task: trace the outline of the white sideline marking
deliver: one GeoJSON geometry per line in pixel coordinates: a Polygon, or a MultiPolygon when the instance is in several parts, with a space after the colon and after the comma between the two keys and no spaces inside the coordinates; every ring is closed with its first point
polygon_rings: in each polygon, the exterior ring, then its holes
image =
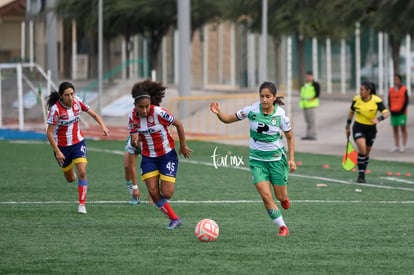
{"type": "MultiPolygon", "coordinates": [[[[292,177],[296,177],[312,179],[328,182],[340,183],[341,184],[353,185],[369,187],[376,188],[392,190],[414,191],[414,189],[410,188],[379,185],[363,183],[357,183],[349,181],[342,180],[323,177],[302,175],[294,173],[290,173],[289,176],[292,177]]],[[[109,150],[93,148],[88,148],[89,151],[109,153],[120,155],[124,155],[124,151],[116,150],[109,150]]],[[[180,162],[188,163],[207,166],[214,167],[213,163],[198,161],[191,160],[187,159],[180,159],[180,162]]],[[[247,167],[224,166],[223,168],[231,168],[245,171],[249,171],[251,170],[247,167]]]]}
{"type": "Polygon", "coordinates": [[[87,150],[89,151],[105,153],[110,153],[118,155],[124,155],[125,151],[115,150],[100,149],[88,147],[87,150]]]}
{"type": "MultiPolygon", "coordinates": [[[[349,201],[343,200],[291,200],[292,203],[335,203],[354,204],[358,203],[375,204],[414,204],[414,201],[369,201],[353,200],[349,201]]],[[[175,204],[233,204],[256,203],[262,203],[262,200],[203,200],[199,201],[183,200],[176,200],[178,201],[171,200],[170,203],[175,204]]],[[[16,201],[4,201],[0,203],[0,205],[9,205],[40,204],[76,204],[79,202],[77,201],[22,201],[20,202],[16,201]]],[[[87,204],[128,204],[129,201],[87,201],[87,204]]],[[[147,204],[149,201],[141,201],[142,204],[147,204]]]]}
{"type": "Polygon", "coordinates": [[[414,182],[412,181],[407,180],[399,178],[391,177],[380,177],[383,179],[394,181],[395,181],[408,184],[414,184],[414,182]]]}
{"type": "MultiPolygon", "coordinates": [[[[343,184],[362,186],[384,189],[393,190],[414,191],[412,188],[396,187],[390,186],[369,184],[357,183],[352,182],[348,181],[316,176],[309,176],[298,174],[291,173],[289,176],[294,177],[308,178],[327,182],[331,182],[343,184]]],[[[118,150],[113,150],[101,149],[90,147],[88,147],[88,151],[98,152],[105,153],[109,153],[117,155],[124,155],[124,151],[118,150]]],[[[181,159],[180,162],[188,163],[213,167],[215,166],[212,163],[197,161],[185,159],[181,159]]],[[[380,177],[383,179],[391,180],[405,183],[410,184],[414,184],[414,182],[402,179],[395,178],[391,177],[380,177]]],[[[231,168],[245,171],[249,171],[249,167],[241,167],[227,166],[221,168],[231,168]]],[[[23,143],[28,141],[13,141],[16,143],[23,143]]],[[[34,143],[45,143],[43,142],[31,142],[34,143]]]]}
{"type": "Polygon", "coordinates": [[[289,176],[299,177],[304,178],[308,178],[329,182],[334,182],[344,184],[361,186],[377,188],[384,189],[397,190],[410,191],[414,191],[414,189],[410,188],[400,187],[391,186],[379,185],[363,183],[358,183],[342,180],[335,179],[322,177],[314,176],[308,176],[297,174],[289,174],[289,176]]]}

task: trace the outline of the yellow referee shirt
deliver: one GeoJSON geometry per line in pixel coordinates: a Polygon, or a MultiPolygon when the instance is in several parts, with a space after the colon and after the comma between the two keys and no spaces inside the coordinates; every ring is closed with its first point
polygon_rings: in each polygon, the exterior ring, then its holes
{"type": "Polygon", "coordinates": [[[375,95],[372,95],[370,101],[363,101],[360,95],[354,97],[351,107],[351,111],[355,112],[355,121],[361,124],[368,125],[375,125],[371,120],[377,117],[376,116],[378,111],[383,114],[388,112],[381,98],[375,95]]]}

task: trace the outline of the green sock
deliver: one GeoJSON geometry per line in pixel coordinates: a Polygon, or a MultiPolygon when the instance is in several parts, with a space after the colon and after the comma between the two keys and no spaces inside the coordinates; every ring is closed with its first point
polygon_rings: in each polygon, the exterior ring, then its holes
{"type": "Polygon", "coordinates": [[[132,180],[126,180],[126,182],[125,182],[127,186],[132,185],[132,180]]]}
{"type": "Polygon", "coordinates": [[[277,210],[276,210],[272,208],[272,209],[267,210],[268,213],[271,219],[274,220],[280,217],[281,215],[281,213],[279,209],[277,210]]]}

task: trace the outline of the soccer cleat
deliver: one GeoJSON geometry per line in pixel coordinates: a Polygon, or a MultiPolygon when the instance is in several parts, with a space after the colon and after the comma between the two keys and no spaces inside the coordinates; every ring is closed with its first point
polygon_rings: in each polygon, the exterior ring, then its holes
{"type": "Polygon", "coordinates": [[[390,152],[394,153],[392,152],[396,152],[400,149],[396,146],[394,146],[391,150],[390,148],[390,152]]]}
{"type": "Polygon", "coordinates": [[[129,203],[131,205],[136,205],[140,204],[140,200],[137,198],[138,199],[132,198],[131,199],[129,203]]]}
{"type": "Polygon", "coordinates": [[[81,214],[87,214],[86,208],[84,204],[79,204],[78,209],[78,213],[81,214]]]}
{"type": "Polygon", "coordinates": [[[285,209],[288,209],[290,205],[290,202],[288,197],[285,201],[281,202],[281,206],[285,209]]]}
{"type": "Polygon", "coordinates": [[[364,174],[359,174],[358,178],[357,179],[357,183],[366,183],[365,176],[364,174]]]}
{"type": "Polygon", "coordinates": [[[289,231],[287,227],[285,226],[281,226],[279,231],[278,236],[285,236],[289,235],[289,231]]]}
{"type": "Polygon", "coordinates": [[[179,219],[175,219],[171,220],[169,224],[166,229],[171,230],[175,229],[182,225],[182,223],[181,219],[177,218],[179,219]]]}

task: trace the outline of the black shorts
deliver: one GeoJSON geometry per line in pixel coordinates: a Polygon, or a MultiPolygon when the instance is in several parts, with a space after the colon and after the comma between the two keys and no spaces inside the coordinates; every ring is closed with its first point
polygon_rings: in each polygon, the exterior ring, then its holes
{"type": "Polygon", "coordinates": [[[366,125],[355,122],[352,128],[353,137],[355,141],[360,138],[365,138],[366,140],[366,146],[371,147],[372,147],[373,144],[375,140],[377,132],[376,125],[366,125]]]}

